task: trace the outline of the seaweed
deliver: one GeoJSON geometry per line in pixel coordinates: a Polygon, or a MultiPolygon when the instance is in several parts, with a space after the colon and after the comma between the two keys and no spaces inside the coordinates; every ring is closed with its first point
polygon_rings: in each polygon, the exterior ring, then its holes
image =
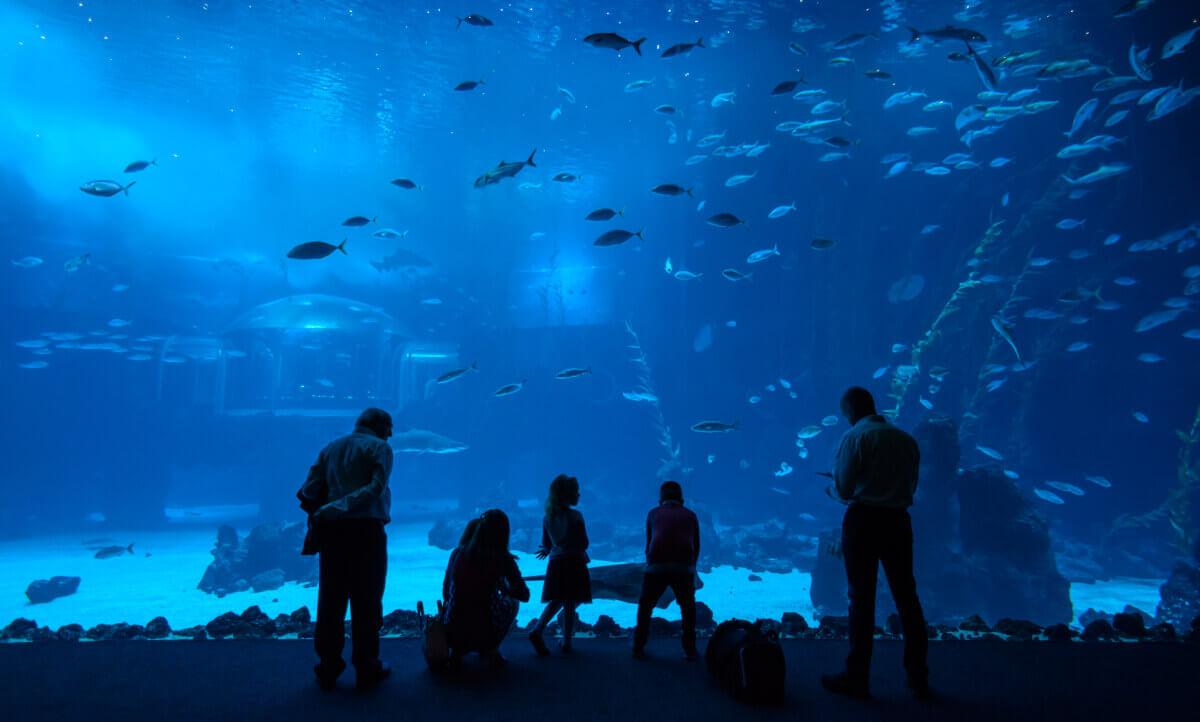
{"type": "Polygon", "coordinates": [[[656,473],[656,479],[665,480],[675,476],[674,472],[682,468],[681,455],[681,447],[674,443],[670,428],[666,421],[652,383],[650,368],[639,338],[632,325],[627,319],[625,327],[632,340],[627,348],[632,352],[631,361],[636,369],[640,386],[638,390],[650,395],[655,399],[648,405],[651,407],[659,442],[665,453],[665,457],[660,460],[660,466],[656,473]]]}

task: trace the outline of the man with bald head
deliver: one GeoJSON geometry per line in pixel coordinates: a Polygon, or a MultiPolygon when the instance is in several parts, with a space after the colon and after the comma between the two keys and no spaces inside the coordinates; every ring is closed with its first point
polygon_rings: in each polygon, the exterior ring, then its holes
{"type": "Polygon", "coordinates": [[[849,629],[850,649],[844,673],[822,676],[822,684],[830,691],[861,698],[869,697],[869,671],[875,625],[876,581],[881,562],[901,620],[905,644],[904,661],[909,686],[920,698],[929,697],[927,659],[927,632],[913,573],[913,534],[908,508],[912,504],[917,485],[920,451],[914,438],[878,414],[870,391],[856,386],[846,390],[841,400],[841,411],[852,427],[841,438],[832,475],[836,497],[849,505],[843,520],[841,544],[849,591],[849,629]]]}
{"type": "Polygon", "coordinates": [[[352,660],[356,669],[357,687],[372,688],[390,674],[390,668],[379,660],[379,635],[382,619],[382,601],[387,569],[387,541],[384,527],[390,519],[390,490],[388,486],[394,455],[388,442],[393,430],[391,416],[381,409],[368,408],[359,415],[353,432],[329,443],[320,453],[298,494],[302,509],[309,513],[310,534],[305,543],[305,553],[320,553],[318,605],[314,642],[320,662],[313,668],[321,688],[332,689],[346,665],[343,659],[345,613],[350,606],[353,644],[352,660]]]}

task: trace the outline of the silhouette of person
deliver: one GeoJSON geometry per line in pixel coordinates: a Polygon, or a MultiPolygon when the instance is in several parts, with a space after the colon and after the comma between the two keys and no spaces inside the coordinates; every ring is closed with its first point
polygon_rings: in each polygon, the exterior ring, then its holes
{"type": "Polygon", "coordinates": [[[864,387],[849,387],[841,399],[841,411],[852,426],[842,437],[836,455],[833,474],[835,495],[849,505],[843,520],[841,543],[849,590],[849,633],[850,649],[844,673],[823,675],[820,682],[830,691],[861,698],[869,697],[869,671],[875,625],[876,581],[881,562],[899,613],[905,643],[904,662],[909,687],[920,697],[929,696],[927,658],[928,642],[926,624],[917,593],[913,569],[913,534],[908,508],[912,503],[918,480],[920,452],[915,439],[877,413],[873,397],[864,387]]]}
{"type": "Polygon", "coordinates": [[[536,557],[548,560],[541,601],[546,605],[528,639],[538,654],[544,656],[549,654],[543,638],[545,627],[562,610],[562,640],[560,646],[563,653],[571,653],[578,605],[592,602],[590,575],[587,566],[589,559],[587,552],[589,542],[582,513],[573,508],[580,499],[579,481],[574,477],[561,474],[551,482],[546,503],[541,546],[536,557]]]}
{"type": "Polygon", "coordinates": [[[449,559],[444,588],[445,605],[443,619],[451,652],[451,668],[459,666],[463,657],[470,652],[477,652],[494,666],[502,666],[507,663],[498,648],[510,630],[519,610],[519,602],[529,602],[530,592],[522,578],[514,556],[509,551],[510,523],[506,514],[496,508],[483,513],[464,535],[465,540],[449,559]]]}
{"type": "Polygon", "coordinates": [[[681,485],[675,481],[665,481],[660,488],[660,503],[648,513],[646,524],[646,564],[638,606],[632,654],[635,659],[644,659],[652,611],[665,590],[670,586],[680,608],[682,620],[682,642],[686,659],[697,659],[696,638],[695,570],[700,550],[699,523],[695,513],[685,507],[681,485]]]}
{"type": "Polygon", "coordinates": [[[330,690],[346,666],[343,658],[345,613],[350,605],[353,645],[352,660],[356,670],[356,683],[359,688],[371,688],[390,675],[390,667],[379,660],[379,633],[382,621],[382,600],[387,570],[387,538],[383,527],[390,521],[390,490],[388,484],[393,462],[393,452],[387,441],[392,435],[392,420],[388,412],[370,407],[360,414],[353,432],[328,444],[321,452],[297,494],[302,508],[309,513],[310,534],[305,543],[305,552],[319,552],[319,590],[314,645],[320,661],[314,668],[319,685],[330,690]]]}

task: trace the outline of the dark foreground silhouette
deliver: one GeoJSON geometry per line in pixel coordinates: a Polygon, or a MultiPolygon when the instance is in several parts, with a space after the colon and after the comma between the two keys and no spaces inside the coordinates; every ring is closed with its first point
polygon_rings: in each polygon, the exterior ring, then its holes
{"type": "Polygon", "coordinates": [[[675,645],[651,646],[649,660],[635,664],[629,660],[629,639],[577,639],[573,656],[550,660],[536,656],[520,635],[502,645],[510,665],[499,671],[472,657],[456,677],[429,674],[416,639],[382,639],[381,657],[395,667],[391,681],[369,692],[356,692],[350,679],[341,680],[336,691],[324,692],[310,681],[310,640],[139,641],[86,644],[0,644],[0,698],[5,699],[5,718],[22,721],[108,719],[124,722],[203,719],[356,720],[507,720],[540,719],[656,721],[695,720],[1022,720],[1187,719],[1185,710],[1194,710],[1194,674],[1200,667],[1200,644],[1115,644],[1024,642],[932,642],[929,656],[938,670],[938,700],[917,701],[905,686],[899,641],[876,641],[872,700],[866,702],[828,693],[820,687],[817,672],[842,663],[845,641],[783,640],[788,669],[783,706],[756,709],[737,703],[711,679],[701,664],[683,662],[675,645]],[[664,712],[662,700],[670,700],[670,712],[664,712]]]}

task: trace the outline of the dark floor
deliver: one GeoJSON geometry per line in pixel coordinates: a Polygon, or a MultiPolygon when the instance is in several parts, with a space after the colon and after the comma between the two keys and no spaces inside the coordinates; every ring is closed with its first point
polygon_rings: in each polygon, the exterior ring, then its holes
{"type": "Polygon", "coordinates": [[[929,704],[912,700],[901,683],[899,642],[878,642],[872,702],[832,697],[819,686],[818,672],[837,669],[845,650],[844,642],[784,641],[789,667],[789,694],[783,709],[754,709],[738,705],[710,682],[701,663],[685,663],[677,653],[677,642],[663,640],[650,646],[655,657],[643,663],[628,659],[628,640],[579,640],[573,657],[535,658],[523,638],[505,644],[510,667],[496,675],[473,664],[457,679],[436,678],[426,671],[416,640],[383,640],[383,657],[395,667],[393,677],[372,694],[355,693],[349,673],[336,692],[321,692],[312,683],[310,642],[272,640],[0,644],[0,696],[4,720],[118,720],[169,720],[392,720],[554,720],[558,722],[733,719],[840,720],[1089,720],[1174,720],[1194,713],[1200,658],[1200,645],[962,642],[935,642],[931,649],[932,679],[942,698],[929,704]]]}

